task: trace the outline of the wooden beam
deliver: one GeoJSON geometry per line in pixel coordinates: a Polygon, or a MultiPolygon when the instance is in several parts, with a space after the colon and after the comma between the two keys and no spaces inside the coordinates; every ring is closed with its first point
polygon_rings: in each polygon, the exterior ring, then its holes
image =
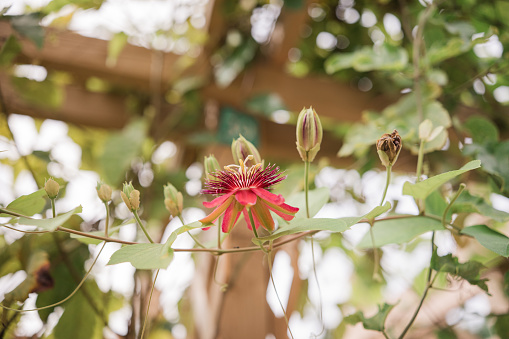
{"type": "Polygon", "coordinates": [[[88,92],[80,86],[72,85],[64,86],[64,99],[61,105],[56,108],[45,108],[29,102],[22,98],[10,82],[8,76],[0,74],[0,86],[6,106],[10,113],[22,114],[31,116],[36,118],[61,120],[74,124],[105,128],[121,128],[128,121],[129,116],[125,100],[123,97],[108,94],[88,92]]]}

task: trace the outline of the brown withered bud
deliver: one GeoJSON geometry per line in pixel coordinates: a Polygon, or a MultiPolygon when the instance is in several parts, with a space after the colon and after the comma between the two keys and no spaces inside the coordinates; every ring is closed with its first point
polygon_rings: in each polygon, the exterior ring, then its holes
{"type": "Polygon", "coordinates": [[[386,167],[392,166],[396,162],[402,147],[402,140],[396,129],[391,134],[387,133],[383,134],[381,138],[377,141],[376,145],[378,154],[383,165],[386,167]]]}
{"type": "Polygon", "coordinates": [[[54,281],[50,273],[50,264],[48,260],[42,264],[38,270],[33,273],[35,277],[35,281],[33,285],[30,290],[30,293],[40,293],[50,289],[54,287],[54,281]]]}

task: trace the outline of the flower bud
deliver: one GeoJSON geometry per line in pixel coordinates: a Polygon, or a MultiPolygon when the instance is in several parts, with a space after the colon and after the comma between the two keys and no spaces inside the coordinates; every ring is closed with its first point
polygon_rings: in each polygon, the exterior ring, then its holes
{"type": "Polygon", "coordinates": [[[221,170],[218,162],[216,158],[212,155],[209,156],[204,158],[204,164],[206,179],[211,180],[215,179],[216,178],[210,174],[221,170]]]}
{"type": "Polygon", "coordinates": [[[317,113],[311,106],[309,109],[303,108],[298,117],[296,129],[296,134],[297,142],[296,140],[297,149],[303,161],[313,161],[320,148],[323,135],[323,131],[321,123],[317,113]]]}
{"type": "Polygon", "coordinates": [[[237,139],[232,141],[232,153],[235,164],[240,164],[240,160],[244,161],[249,155],[253,155],[253,159],[248,161],[245,165],[248,166],[252,166],[262,162],[259,152],[253,144],[246,139],[241,135],[237,139]]]}
{"type": "Polygon", "coordinates": [[[140,201],[140,192],[134,188],[131,182],[127,183],[124,183],[123,188],[123,192],[122,190],[121,195],[122,199],[130,211],[134,211],[139,209],[140,201]]]}
{"type": "Polygon", "coordinates": [[[183,208],[183,198],[182,193],[177,190],[174,186],[168,183],[168,184],[164,186],[164,195],[165,199],[164,201],[166,209],[168,210],[173,217],[179,216],[182,212],[183,208]]]}
{"type": "Polygon", "coordinates": [[[387,133],[383,134],[381,138],[377,141],[376,145],[378,154],[383,165],[386,167],[392,166],[396,162],[402,147],[401,137],[395,129],[391,134],[387,133]]]}
{"type": "Polygon", "coordinates": [[[437,127],[433,129],[433,124],[430,119],[425,119],[419,126],[419,138],[425,142],[429,142],[436,138],[442,131],[444,128],[444,126],[437,126],[437,127]]]}
{"type": "Polygon", "coordinates": [[[50,199],[55,199],[57,196],[59,192],[59,184],[54,180],[50,178],[45,183],[45,184],[44,188],[47,194],[50,199]]]}
{"type": "Polygon", "coordinates": [[[99,198],[105,203],[106,203],[111,200],[112,192],[112,190],[110,186],[105,184],[98,183],[96,188],[98,195],[99,198]]]}

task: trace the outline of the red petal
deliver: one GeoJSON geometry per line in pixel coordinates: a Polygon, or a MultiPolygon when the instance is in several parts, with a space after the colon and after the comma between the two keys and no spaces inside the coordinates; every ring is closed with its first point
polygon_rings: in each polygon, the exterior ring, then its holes
{"type": "Polygon", "coordinates": [[[299,209],[283,203],[284,204],[278,205],[274,205],[268,202],[264,202],[267,207],[285,220],[288,221],[292,220],[297,212],[299,211],[299,209]]]}
{"type": "Polygon", "coordinates": [[[256,204],[257,199],[257,195],[255,194],[250,190],[239,190],[235,195],[236,200],[241,204],[245,206],[252,206],[256,204]]]}
{"type": "Polygon", "coordinates": [[[229,205],[224,215],[224,217],[222,225],[222,231],[225,233],[229,233],[233,227],[236,223],[240,215],[240,213],[244,208],[244,206],[234,200],[232,204],[229,205]]]}
{"type": "Polygon", "coordinates": [[[221,196],[209,202],[203,202],[203,205],[208,208],[212,208],[217,206],[221,204],[226,200],[233,194],[236,192],[234,191],[227,194],[221,196]]]}
{"type": "Polygon", "coordinates": [[[277,195],[270,192],[264,189],[260,188],[251,188],[251,189],[257,196],[266,201],[276,205],[280,205],[280,204],[284,203],[284,199],[281,195],[277,195]]]}
{"type": "MultiPolygon", "coordinates": [[[[199,221],[204,224],[209,224],[216,220],[220,215],[224,213],[224,212],[234,201],[234,197],[230,195],[226,201],[225,201],[211,213],[207,216],[199,221]]],[[[215,199],[216,200],[220,198],[215,199]]]]}
{"type": "Polygon", "coordinates": [[[257,217],[256,218],[264,228],[270,231],[274,230],[275,225],[272,217],[269,210],[266,205],[262,203],[257,203],[251,210],[253,213],[253,217],[257,217]]]}

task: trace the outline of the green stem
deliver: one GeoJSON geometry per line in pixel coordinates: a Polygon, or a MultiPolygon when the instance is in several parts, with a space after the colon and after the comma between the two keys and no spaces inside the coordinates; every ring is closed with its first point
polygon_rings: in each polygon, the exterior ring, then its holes
{"type": "Polygon", "coordinates": [[[156,272],[151,289],[148,303],[143,326],[142,331],[140,337],[140,339],[143,339],[146,326],[146,325],[148,321],[148,315],[152,298],[154,289],[155,287],[156,280],[158,276],[160,270],[159,268],[156,272]]]}
{"type": "Polygon", "coordinates": [[[272,273],[272,260],[271,256],[272,250],[272,241],[270,241],[269,249],[267,253],[267,257],[269,270],[270,279],[274,289],[277,298],[284,315],[284,316],[288,330],[292,339],[294,338],[291,330],[289,324],[289,320],[285,309],[282,303],[276,288],[272,273]]]}
{"type": "Polygon", "coordinates": [[[418,158],[416,174],[417,175],[416,182],[419,182],[421,179],[423,163],[424,151],[424,147],[425,141],[421,139],[420,145],[418,153],[418,158]]]}
{"type": "Polygon", "coordinates": [[[220,249],[221,249],[221,233],[222,217],[219,218],[217,229],[218,227],[217,234],[217,248],[220,249]]]}
{"type": "Polygon", "coordinates": [[[307,218],[310,218],[309,203],[308,190],[309,192],[309,171],[310,163],[309,161],[305,161],[305,175],[304,173],[305,178],[305,182],[304,186],[305,194],[306,214],[307,218]]]}
{"type": "Polygon", "coordinates": [[[37,311],[54,307],[62,304],[71,298],[81,287],[91,272],[92,269],[96,263],[99,257],[105,246],[106,242],[104,242],[100,250],[89,269],[81,281],[72,293],[62,300],[53,304],[33,309],[23,310],[25,309],[15,309],[7,307],[1,304],[0,303],[0,307],[4,308],[5,309],[17,312],[22,313],[33,311],[37,311]]]}
{"type": "Polygon", "coordinates": [[[441,220],[444,227],[446,227],[447,221],[446,223],[446,218],[449,211],[452,206],[457,199],[465,188],[466,186],[463,182],[459,187],[456,193],[453,197],[450,202],[447,206],[442,216],[442,220],[441,220]]]}
{"type": "Polygon", "coordinates": [[[55,198],[50,198],[52,210],[52,215],[54,219],[56,216],[55,200],[55,198]]]}
{"type": "Polygon", "coordinates": [[[380,206],[383,206],[384,201],[387,193],[391,178],[392,169],[392,165],[390,165],[386,167],[386,183],[381,201],[380,206]]]}
{"type": "Polygon", "coordinates": [[[109,222],[110,216],[108,203],[106,202],[104,202],[105,207],[106,211],[105,228],[105,237],[108,237],[109,235],[109,222]]]}
{"type": "Polygon", "coordinates": [[[374,259],[373,279],[378,282],[382,280],[381,279],[379,272],[379,257],[378,250],[375,244],[375,239],[373,231],[373,222],[370,222],[370,234],[374,256],[373,261],[374,259]]]}
{"type": "Polygon", "coordinates": [[[154,243],[154,242],[150,236],[146,229],[143,225],[140,219],[136,210],[134,210],[132,211],[135,218],[135,219],[142,230],[146,236],[150,243],[154,243]]]}
{"type": "MultiPolygon", "coordinates": [[[[202,248],[206,248],[195,236],[190,233],[190,231],[187,231],[188,234],[198,246],[202,248]]],[[[185,225],[184,221],[181,215],[178,215],[179,220],[181,221],[182,225],[185,225]]]]}

